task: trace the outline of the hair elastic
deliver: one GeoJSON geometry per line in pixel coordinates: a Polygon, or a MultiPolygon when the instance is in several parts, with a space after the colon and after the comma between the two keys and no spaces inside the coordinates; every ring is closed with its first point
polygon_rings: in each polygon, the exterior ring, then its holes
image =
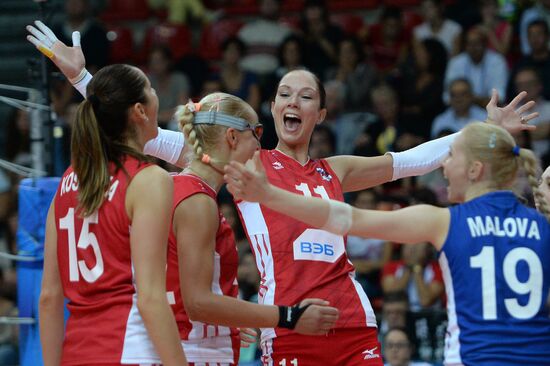
{"type": "Polygon", "coordinates": [[[520,150],[521,148],[517,145],[516,145],[512,148],[512,152],[515,156],[519,156],[520,154],[520,150]]]}
{"type": "Polygon", "coordinates": [[[188,103],[187,102],[187,106],[190,112],[195,113],[195,112],[199,112],[201,108],[201,106],[200,102],[195,103],[190,99],[188,103]]]}

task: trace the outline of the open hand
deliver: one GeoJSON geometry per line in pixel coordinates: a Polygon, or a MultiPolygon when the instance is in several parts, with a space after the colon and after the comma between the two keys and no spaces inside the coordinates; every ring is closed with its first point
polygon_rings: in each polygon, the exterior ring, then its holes
{"type": "Polygon", "coordinates": [[[497,89],[493,89],[491,98],[486,107],[488,118],[487,122],[498,125],[498,126],[502,127],[512,134],[516,133],[523,130],[532,130],[536,129],[536,126],[527,123],[534,118],[538,117],[539,113],[536,112],[525,114],[534,107],[535,103],[534,101],[530,101],[515,109],[524,98],[528,94],[524,91],[520,92],[509,104],[503,107],[497,107],[498,95],[497,89]]]}
{"type": "Polygon", "coordinates": [[[57,39],[56,35],[52,32],[50,28],[40,21],[34,21],[36,27],[29,25],[26,28],[31,35],[27,35],[27,40],[36,46],[39,51],[51,59],[63,74],[70,80],[74,79],[79,76],[85,65],[85,60],[80,43],[80,33],[76,31],[72,33],[72,40],[73,46],[69,47],[57,39]]]}
{"type": "Polygon", "coordinates": [[[239,199],[251,202],[263,202],[267,196],[269,187],[269,184],[261,160],[258,150],[254,155],[250,164],[245,165],[241,163],[233,161],[224,168],[225,174],[224,179],[227,184],[228,191],[233,195],[235,199],[239,199]]]}

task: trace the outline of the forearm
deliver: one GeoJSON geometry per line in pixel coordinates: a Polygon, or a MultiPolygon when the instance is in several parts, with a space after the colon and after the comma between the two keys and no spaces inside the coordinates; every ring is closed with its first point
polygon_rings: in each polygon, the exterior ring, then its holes
{"type": "Polygon", "coordinates": [[[219,295],[209,293],[202,295],[192,295],[188,297],[195,299],[185,303],[186,308],[192,320],[232,327],[251,328],[271,328],[277,326],[279,319],[279,310],[277,306],[273,305],[261,305],[237,299],[232,297],[219,295]]]}
{"type": "Polygon", "coordinates": [[[180,337],[173,314],[169,306],[165,296],[161,295],[154,298],[149,298],[148,300],[140,299],[138,294],[138,308],[150,337],[159,355],[164,366],[176,366],[187,365],[181,344],[180,337]]]}
{"type": "Polygon", "coordinates": [[[382,282],[382,287],[384,292],[392,292],[404,290],[407,286],[409,282],[410,276],[410,272],[405,268],[403,275],[399,278],[392,276],[385,278],[382,282]]]}
{"type": "Polygon", "coordinates": [[[269,185],[267,189],[268,193],[266,199],[260,203],[272,209],[317,228],[323,227],[329,218],[330,208],[329,202],[320,198],[314,197],[306,197],[269,185]]]}
{"type": "Polygon", "coordinates": [[[427,142],[405,151],[401,152],[388,152],[393,158],[393,173],[392,180],[396,180],[405,177],[422,175],[430,172],[440,167],[442,163],[449,153],[451,144],[459,133],[455,133],[450,135],[427,142]]]}
{"type": "Polygon", "coordinates": [[[40,340],[43,356],[44,366],[59,366],[61,362],[62,347],[64,336],[64,307],[63,300],[46,301],[41,298],[39,306],[39,312],[40,340]]]}
{"type": "Polygon", "coordinates": [[[416,271],[415,269],[413,276],[418,293],[420,304],[425,307],[432,305],[438,296],[437,291],[433,289],[431,285],[424,282],[423,273],[422,271],[416,271]]]}

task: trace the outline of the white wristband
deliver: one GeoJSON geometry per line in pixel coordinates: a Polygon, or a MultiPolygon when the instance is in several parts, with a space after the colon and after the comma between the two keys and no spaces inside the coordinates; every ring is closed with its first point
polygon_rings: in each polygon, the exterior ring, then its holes
{"type": "Polygon", "coordinates": [[[144,153],[153,156],[170,163],[175,164],[179,159],[185,143],[183,133],[175,131],[158,128],[158,134],[156,138],[148,141],[144,147],[144,153]]]}
{"type": "Polygon", "coordinates": [[[89,83],[92,79],[92,75],[84,68],[85,69],[82,69],[78,76],[74,78],[70,78],[69,80],[75,89],[85,98],[87,97],[86,88],[89,83]]]}
{"type": "Polygon", "coordinates": [[[460,132],[427,142],[402,152],[387,152],[393,156],[393,171],[392,180],[396,180],[401,178],[426,174],[441,166],[441,164],[448,155],[452,143],[460,132]]]}
{"type": "Polygon", "coordinates": [[[352,225],[353,216],[352,207],[348,204],[339,201],[333,200],[329,200],[329,215],[326,222],[321,228],[322,229],[339,235],[343,235],[347,234],[350,229],[352,225]]]}

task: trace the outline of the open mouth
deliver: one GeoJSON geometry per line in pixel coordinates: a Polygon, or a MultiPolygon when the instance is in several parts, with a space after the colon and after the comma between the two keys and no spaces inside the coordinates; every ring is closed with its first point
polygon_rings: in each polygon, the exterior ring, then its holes
{"type": "Polygon", "coordinates": [[[291,113],[285,113],[283,117],[284,124],[286,129],[289,131],[293,132],[297,130],[302,122],[298,115],[291,113]]]}

